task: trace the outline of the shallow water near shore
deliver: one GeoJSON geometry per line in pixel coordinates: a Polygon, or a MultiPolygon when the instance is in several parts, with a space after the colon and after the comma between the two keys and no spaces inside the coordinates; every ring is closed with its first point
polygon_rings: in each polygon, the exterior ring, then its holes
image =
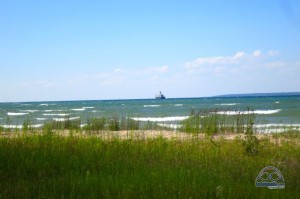
{"type": "Polygon", "coordinates": [[[24,121],[29,118],[34,127],[40,127],[46,122],[53,120],[55,121],[74,120],[80,119],[82,124],[85,124],[88,118],[107,116],[114,114],[122,115],[140,121],[146,121],[162,123],[171,126],[175,126],[181,121],[187,118],[190,114],[192,110],[210,110],[217,114],[235,115],[240,114],[255,114],[256,129],[268,129],[275,128],[278,130],[286,128],[300,129],[300,96],[283,97],[223,97],[201,98],[184,98],[160,100],[150,99],[122,100],[106,100],[84,101],[62,101],[48,102],[0,103],[0,125],[5,128],[10,127],[21,128],[24,121]]]}

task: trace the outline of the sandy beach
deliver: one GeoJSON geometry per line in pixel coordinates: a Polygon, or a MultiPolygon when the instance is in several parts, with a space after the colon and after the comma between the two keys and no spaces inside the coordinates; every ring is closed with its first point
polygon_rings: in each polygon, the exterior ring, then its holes
{"type": "MultiPolygon", "coordinates": [[[[91,132],[81,131],[61,130],[53,131],[53,135],[56,135],[66,137],[70,136],[87,138],[92,137],[100,138],[106,140],[118,139],[125,140],[129,139],[136,140],[153,139],[158,138],[162,138],[168,140],[180,140],[184,141],[193,140],[202,140],[209,139],[213,141],[218,141],[225,140],[223,141],[244,140],[245,138],[245,134],[228,133],[224,134],[217,134],[210,136],[206,135],[202,133],[197,134],[193,134],[181,132],[162,130],[161,131],[157,130],[138,130],[128,131],[124,130],[120,131],[99,131],[91,132]]],[[[275,144],[280,145],[284,142],[288,142],[292,144],[300,145],[300,136],[294,137],[288,137],[281,134],[274,134],[268,133],[270,134],[256,134],[257,140],[268,140],[275,144]]],[[[41,135],[44,133],[41,131],[37,131],[33,133],[27,133],[25,134],[21,132],[1,132],[0,137],[15,138],[20,137],[25,135],[28,136],[40,134],[41,135]]]]}

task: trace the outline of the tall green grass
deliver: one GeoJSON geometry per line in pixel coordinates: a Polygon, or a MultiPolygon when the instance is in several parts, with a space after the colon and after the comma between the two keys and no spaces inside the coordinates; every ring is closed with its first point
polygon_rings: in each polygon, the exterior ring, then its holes
{"type": "Polygon", "coordinates": [[[244,114],[240,113],[235,115],[229,115],[229,110],[217,109],[208,109],[206,110],[192,110],[190,114],[189,118],[181,122],[181,126],[180,130],[184,132],[196,134],[201,133],[208,135],[220,134],[231,133],[245,133],[247,129],[249,122],[254,120],[255,116],[253,113],[252,115],[249,109],[248,114],[244,114]],[[218,114],[219,112],[223,112],[223,114],[218,114]]]}
{"type": "Polygon", "coordinates": [[[162,138],[139,140],[123,140],[117,139],[105,140],[92,136],[86,138],[82,137],[64,137],[44,133],[46,134],[27,135],[11,138],[0,137],[0,198],[297,198],[300,194],[300,150],[299,145],[283,142],[279,144],[274,144],[268,139],[263,140],[260,146],[260,153],[255,156],[249,156],[244,154],[244,147],[241,140],[227,141],[219,140],[217,146],[208,140],[166,140],[162,138]],[[255,187],[255,179],[261,169],[269,165],[277,167],[285,178],[286,188],[281,190],[273,190],[255,187]]]}

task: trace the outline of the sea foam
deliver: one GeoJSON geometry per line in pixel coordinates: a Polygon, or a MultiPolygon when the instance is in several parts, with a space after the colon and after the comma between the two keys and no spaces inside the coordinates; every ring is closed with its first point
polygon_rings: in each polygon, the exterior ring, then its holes
{"type": "MultiPolygon", "coordinates": [[[[9,129],[22,129],[23,127],[23,125],[0,125],[1,127],[9,129]]],[[[33,128],[39,128],[43,126],[43,124],[33,124],[35,125],[31,125],[28,127],[33,128]]]]}
{"type": "Polygon", "coordinates": [[[23,110],[30,113],[38,112],[38,110],[23,110]]]}
{"type": "Polygon", "coordinates": [[[10,116],[19,116],[26,115],[29,113],[17,112],[19,113],[13,112],[8,112],[7,115],[10,116]]]}
{"type": "Polygon", "coordinates": [[[183,104],[176,104],[173,106],[180,107],[178,106],[183,106],[183,104]]]}
{"type": "Polygon", "coordinates": [[[214,105],[221,106],[234,106],[239,104],[237,103],[222,103],[220,104],[216,104],[214,105]]]}
{"type": "Polygon", "coordinates": [[[42,114],[45,116],[67,116],[71,114],[61,113],[63,114],[42,114]]]}
{"type": "Polygon", "coordinates": [[[47,118],[36,118],[36,120],[41,121],[47,120],[47,118]]]}
{"type": "Polygon", "coordinates": [[[282,133],[287,131],[294,130],[299,131],[300,129],[300,124],[256,124],[258,125],[254,125],[256,132],[261,133],[282,133]]]}
{"type": "Polygon", "coordinates": [[[169,124],[159,123],[156,125],[163,127],[172,128],[170,129],[175,129],[175,130],[182,127],[182,125],[178,124],[169,124]]]}
{"type": "Polygon", "coordinates": [[[277,109],[275,110],[263,110],[247,111],[220,111],[216,112],[217,114],[224,115],[237,115],[242,114],[240,115],[255,114],[273,114],[277,113],[281,111],[281,109],[277,109]]]}
{"type": "Polygon", "coordinates": [[[83,108],[80,108],[76,109],[70,109],[73,111],[85,111],[87,109],[83,108]]]}
{"type": "Polygon", "coordinates": [[[77,120],[81,118],[79,117],[72,117],[68,118],[53,118],[54,121],[62,122],[72,120],[77,120]]]}
{"type": "Polygon", "coordinates": [[[137,121],[145,121],[158,122],[162,122],[177,121],[181,121],[189,118],[189,116],[174,116],[172,117],[144,117],[138,118],[140,117],[136,117],[130,118],[137,121]]]}
{"type": "Polygon", "coordinates": [[[144,107],[160,107],[162,105],[144,105],[144,107]]]}

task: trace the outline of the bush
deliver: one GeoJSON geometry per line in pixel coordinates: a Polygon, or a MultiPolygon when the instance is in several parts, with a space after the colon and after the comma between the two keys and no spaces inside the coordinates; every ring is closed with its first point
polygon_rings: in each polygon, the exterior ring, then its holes
{"type": "Polygon", "coordinates": [[[244,145],[245,153],[248,155],[254,156],[252,155],[257,155],[259,151],[258,148],[259,142],[255,135],[254,136],[253,125],[254,123],[252,117],[249,121],[248,126],[247,124],[247,129],[245,134],[246,134],[244,145]]]}
{"type": "Polygon", "coordinates": [[[102,117],[100,118],[89,118],[87,121],[87,126],[85,128],[86,130],[90,130],[95,131],[104,130],[106,125],[106,118],[102,117]]]}

